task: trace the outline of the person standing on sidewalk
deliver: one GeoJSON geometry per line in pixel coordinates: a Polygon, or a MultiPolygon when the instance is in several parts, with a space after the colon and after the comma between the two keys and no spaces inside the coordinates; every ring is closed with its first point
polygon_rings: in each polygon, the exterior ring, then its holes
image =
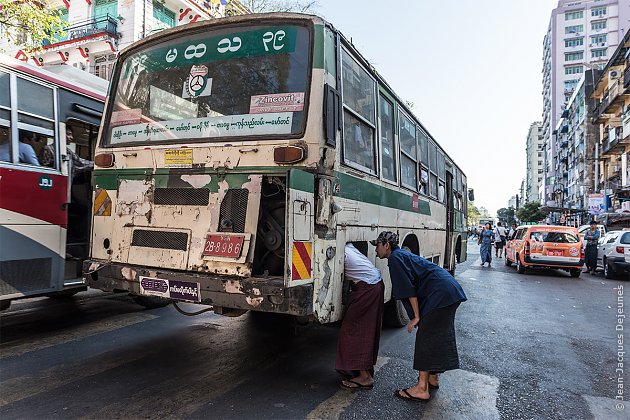
{"type": "Polygon", "coordinates": [[[387,259],[392,286],[392,298],[402,300],[410,318],[407,328],[410,334],[416,326],[417,330],[414,352],[413,369],[419,371],[418,383],[411,387],[397,390],[394,395],[399,398],[410,401],[425,402],[430,399],[429,389],[439,388],[438,373],[459,368],[459,359],[456,342],[455,325],[455,313],[461,302],[466,301],[467,297],[459,283],[442,267],[412,253],[398,248],[398,235],[390,231],[385,231],[380,233],[377,239],[369,242],[376,246],[377,257],[387,259]]]}
{"type": "Polygon", "coordinates": [[[492,245],[492,241],[494,237],[494,233],[491,227],[491,223],[486,223],[483,229],[480,233],[478,240],[478,244],[480,245],[481,265],[482,267],[487,262],[489,267],[491,267],[492,255],[491,257],[492,245]]]}
{"type": "Polygon", "coordinates": [[[340,383],[342,388],[353,390],[360,389],[372,389],[374,384],[373,374],[378,355],[384,307],[384,285],[380,272],[365,255],[360,252],[351,242],[345,245],[344,275],[345,280],[351,282],[351,290],[340,330],[335,365],[336,370],[348,378],[340,383]]]}
{"type": "Polygon", "coordinates": [[[502,225],[500,221],[499,221],[494,231],[495,233],[495,257],[502,258],[503,253],[503,249],[506,243],[506,229],[502,225]]]}
{"type": "Polygon", "coordinates": [[[594,274],[597,266],[597,249],[598,241],[600,237],[600,232],[597,226],[597,222],[594,220],[590,220],[590,228],[585,232],[584,237],[584,241],[586,241],[585,254],[585,260],[586,272],[590,272],[590,274],[594,274]]]}

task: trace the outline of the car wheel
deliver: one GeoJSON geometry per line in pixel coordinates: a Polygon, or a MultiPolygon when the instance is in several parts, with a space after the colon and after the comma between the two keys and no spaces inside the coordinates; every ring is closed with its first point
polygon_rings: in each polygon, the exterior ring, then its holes
{"type": "Polygon", "coordinates": [[[611,264],[605,260],[603,261],[604,277],[608,279],[612,279],[615,277],[613,268],[609,265],[611,264]]]}
{"type": "Polygon", "coordinates": [[[570,269],[570,273],[571,277],[577,278],[580,277],[581,271],[581,269],[570,269]]]}
{"type": "Polygon", "coordinates": [[[519,274],[525,274],[526,270],[524,266],[523,266],[519,255],[516,255],[516,269],[519,274]]]}

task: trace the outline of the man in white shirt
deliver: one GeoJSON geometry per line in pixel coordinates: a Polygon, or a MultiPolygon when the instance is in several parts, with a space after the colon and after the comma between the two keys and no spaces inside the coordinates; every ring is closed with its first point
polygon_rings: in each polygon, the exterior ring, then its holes
{"type": "Polygon", "coordinates": [[[494,230],[495,236],[495,257],[502,259],[503,249],[506,243],[506,229],[502,226],[501,222],[498,222],[495,231],[494,230]]]}
{"type": "Polygon", "coordinates": [[[350,378],[341,382],[341,387],[348,389],[372,389],[374,384],[373,371],[378,355],[380,336],[384,307],[384,285],[379,271],[368,258],[364,255],[352,244],[348,243],[345,247],[344,274],[345,280],[351,282],[351,291],[340,331],[335,366],[336,370],[350,378]]]}

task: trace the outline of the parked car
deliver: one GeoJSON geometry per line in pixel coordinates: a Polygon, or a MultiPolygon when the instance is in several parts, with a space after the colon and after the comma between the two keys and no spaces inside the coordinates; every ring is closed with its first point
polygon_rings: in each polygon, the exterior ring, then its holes
{"type": "Polygon", "coordinates": [[[630,272],[630,228],[626,228],[618,231],[610,231],[604,237],[599,240],[598,245],[597,266],[602,268],[606,278],[613,278],[617,276],[626,276],[623,278],[628,279],[630,272]]]}
{"type": "Polygon", "coordinates": [[[519,226],[513,239],[508,241],[506,248],[505,265],[510,266],[514,263],[519,274],[524,274],[528,268],[558,268],[568,271],[572,277],[579,277],[584,263],[584,253],[580,236],[576,228],[564,226],[538,225],[519,226]]]}

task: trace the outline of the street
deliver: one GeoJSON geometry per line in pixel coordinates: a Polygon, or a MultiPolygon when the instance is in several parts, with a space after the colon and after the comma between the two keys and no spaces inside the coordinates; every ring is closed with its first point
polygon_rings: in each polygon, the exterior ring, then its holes
{"type": "MultiPolygon", "coordinates": [[[[457,277],[469,298],[458,310],[456,323],[461,369],[442,374],[440,387],[426,405],[394,398],[394,390],[413,385],[418,375],[411,368],[414,339],[405,329],[384,329],[373,391],[349,391],[338,388],[339,377],[334,370],[336,342],[339,325],[296,325],[283,319],[262,319],[248,315],[231,319],[210,313],[186,318],[171,306],[146,311],[126,296],[88,291],[64,302],[45,298],[16,302],[0,316],[0,417],[4,419],[25,418],[188,418],[271,419],[366,418],[511,419],[566,418],[627,419],[629,408],[622,399],[614,400],[620,388],[623,399],[629,397],[619,385],[617,368],[621,366],[621,380],[627,380],[622,358],[618,361],[618,335],[624,332],[615,330],[618,303],[617,286],[623,282],[585,274],[574,280],[567,272],[543,271],[518,275],[513,267],[505,267],[502,259],[494,260],[492,268],[479,267],[478,247],[472,239],[468,243],[468,261],[457,266],[457,277]]],[[[181,305],[191,312],[199,309],[192,305],[181,305]]]]}

